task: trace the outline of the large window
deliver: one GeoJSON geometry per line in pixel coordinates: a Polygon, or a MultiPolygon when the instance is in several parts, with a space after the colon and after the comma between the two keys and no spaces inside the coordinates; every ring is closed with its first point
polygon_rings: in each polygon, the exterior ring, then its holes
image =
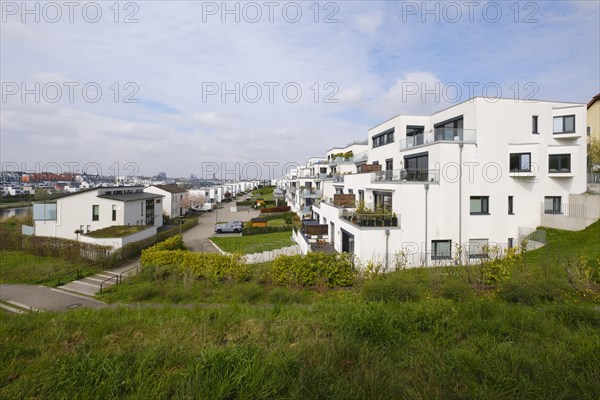
{"type": "Polygon", "coordinates": [[[544,199],[544,213],[547,214],[561,214],[561,197],[559,196],[546,196],[544,199]]]}
{"type": "Polygon", "coordinates": [[[424,126],[410,126],[410,125],[406,127],[406,137],[407,147],[422,145],[424,142],[424,126]]]}
{"type": "Polygon", "coordinates": [[[485,215],[489,214],[489,196],[470,196],[470,215],[485,215]]]}
{"type": "Polygon", "coordinates": [[[93,205],[92,208],[92,221],[99,221],[99,205],[93,205]]]}
{"type": "Polygon", "coordinates": [[[554,117],[553,133],[557,134],[566,133],[575,133],[575,115],[568,115],[564,116],[554,117]]]}
{"type": "Polygon", "coordinates": [[[570,172],[571,170],[570,166],[571,156],[570,154],[553,154],[549,156],[549,172],[570,172]]]}
{"type": "Polygon", "coordinates": [[[469,258],[487,258],[488,239],[469,239],[469,258]]]}
{"type": "Polygon", "coordinates": [[[451,240],[432,240],[432,253],[431,257],[433,260],[451,259],[451,240]]]}
{"type": "Polygon", "coordinates": [[[461,140],[463,139],[463,115],[434,125],[435,141],[446,140],[450,141],[457,137],[461,140]]]}
{"type": "Polygon", "coordinates": [[[428,181],[428,152],[423,153],[415,154],[404,157],[405,178],[409,181],[428,181]]]}
{"type": "Polygon", "coordinates": [[[511,153],[509,159],[509,167],[511,172],[531,172],[531,153],[511,153]]]}
{"type": "Polygon", "coordinates": [[[382,208],[386,210],[392,210],[392,193],[388,192],[383,192],[375,191],[373,192],[374,198],[374,202],[376,207],[382,208]]]}
{"type": "Polygon", "coordinates": [[[394,128],[379,134],[373,136],[373,148],[379,147],[394,142],[394,128]]]}

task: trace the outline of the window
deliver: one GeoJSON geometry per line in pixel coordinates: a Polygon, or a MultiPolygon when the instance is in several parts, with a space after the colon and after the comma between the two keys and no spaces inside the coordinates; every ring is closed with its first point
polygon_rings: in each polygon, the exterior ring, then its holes
{"type": "Polygon", "coordinates": [[[431,259],[436,260],[451,259],[451,240],[432,240],[432,252],[431,259]]]}
{"type": "Polygon", "coordinates": [[[86,233],[92,232],[91,231],[91,225],[87,225],[86,233]]]}
{"type": "Polygon", "coordinates": [[[92,221],[99,221],[99,205],[93,205],[92,208],[92,221]]]}
{"type": "Polygon", "coordinates": [[[544,199],[544,213],[547,214],[561,214],[561,197],[559,196],[546,196],[544,199]]]}
{"type": "Polygon", "coordinates": [[[469,239],[469,258],[487,258],[488,239],[469,239]]]}
{"type": "Polygon", "coordinates": [[[144,214],[144,205],[142,201],[140,204],[141,216],[145,215],[144,214]]]}
{"type": "Polygon", "coordinates": [[[489,196],[470,196],[470,215],[485,215],[489,214],[489,196]]]}
{"type": "Polygon", "coordinates": [[[531,172],[531,153],[511,153],[509,157],[509,167],[511,172],[531,172]]]}
{"type": "Polygon", "coordinates": [[[508,213],[509,215],[513,215],[514,214],[513,203],[513,196],[508,196],[508,213]]]}
{"type": "Polygon", "coordinates": [[[410,125],[406,127],[406,139],[407,147],[410,147],[424,144],[424,126],[410,126],[410,125]]]}
{"type": "Polygon", "coordinates": [[[570,164],[571,154],[550,154],[549,157],[549,172],[570,172],[570,164]]]}
{"type": "Polygon", "coordinates": [[[156,202],[156,204],[160,204],[161,203],[161,199],[157,199],[156,202]]]}
{"type": "Polygon", "coordinates": [[[79,228],[80,233],[84,233],[85,231],[85,229],[84,231],[85,227],[84,225],[80,225],[80,230],[79,228]]]}
{"type": "Polygon", "coordinates": [[[374,203],[376,207],[379,207],[386,210],[392,210],[392,193],[388,192],[379,192],[375,191],[373,192],[374,198],[374,203]]]}
{"type": "Polygon", "coordinates": [[[112,221],[116,221],[117,214],[116,205],[113,205],[112,208],[112,221]]]}
{"type": "Polygon", "coordinates": [[[393,159],[386,159],[385,164],[385,171],[386,169],[385,175],[385,179],[388,180],[392,180],[393,176],[393,159]]]}
{"type": "Polygon", "coordinates": [[[434,125],[435,141],[446,140],[452,141],[455,137],[459,137],[461,141],[463,138],[463,115],[434,125]]]}
{"type": "Polygon", "coordinates": [[[428,181],[428,154],[426,151],[425,153],[413,154],[409,156],[404,156],[404,162],[405,172],[403,177],[408,181],[428,181]]]}
{"type": "Polygon", "coordinates": [[[532,116],[532,133],[535,134],[539,134],[538,127],[538,117],[539,116],[536,115],[532,116]]]}
{"type": "Polygon", "coordinates": [[[514,239],[512,238],[508,238],[508,246],[506,247],[510,248],[514,247],[514,239]]]}
{"type": "Polygon", "coordinates": [[[394,142],[394,128],[379,134],[373,136],[373,148],[379,147],[394,142]]]}
{"type": "Polygon", "coordinates": [[[553,134],[569,133],[575,133],[575,115],[569,115],[565,116],[554,117],[553,121],[554,123],[553,134]]]}
{"type": "Polygon", "coordinates": [[[364,204],[365,199],[364,194],[364,190],[359,190],[358,192],[359,198],[359,202],[362,202],[364,204]]]}

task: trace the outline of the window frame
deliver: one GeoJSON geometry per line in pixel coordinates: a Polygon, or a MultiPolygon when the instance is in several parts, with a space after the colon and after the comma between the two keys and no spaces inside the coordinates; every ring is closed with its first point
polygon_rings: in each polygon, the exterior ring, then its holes
{"type": "Polygon", "coordinates": [[[531,152],[524,152],[520,153],[510,153],[509,156],[509,172],[531,172],[531,152]],[[521,169],[522,161],[521,157],[526,155],[529,157],[529,163],[525,165],[528,167],[525,169],[521,169]],[[516,157],[514,156],[518,157],[518,169],[514,169],[512,168],[513,162],[513,157],[516,157]]]}
{"type": "Polygon", "coordinates": [[[488,258],[489,256],[487,252],[483,252],[484,246],[489,246],[489,239],[485,238],[472,238],[474,239],[469,239],[468,246],[469,254],[469,258],[472,259],[477,259],[488,258]],[[475,243],[475,241],[477,241],[481,242],[485,241],[485,244],[479,246],[481,252],[479,253],[473,253],[472,250],[475,246],[471,243],[475,243]]]}
{"type": "Polygon", "coordinates": [[[532,134],[539,134],[539,116],[537,115],[533,115],[532,118],[532,134]]]}
{"type": "Polygon", "coordinates": [[[395,129],[396,128],[392,128],[377,134],[372,137],[372,149],[376,148],[389,144],[394,143],[395,139],[394,137],[395,129]]]}
{"type": "Polygon", "coordinates": [[[92,205],[92,221],[99,221],[99,205],[92,205]]]}
{"type": "Polygon", "coordinates": [[[560,196],[545,196],[544,199],[544,214],[555,215],[563,214],[562,213],[562,197],[560,196]],[[550,209],[546,208],[547,203],[548,199],[552,201],[552,208],[550,209]]]}
{"type": "Polygon", "coordinates": [[[569,114],[571,115],[555,116],[553,118],[553,134],[568,134],[575,133],[576,131],[576,123],[575,114],[569,114]],[[569,131],[565,130],[565,120],[568,118],[572,118],[573,122],[573,130],[569,130],[569,131]],[[555,128],[555,122],[558,118],[562,120],[562,130],[560,131],[556,131],[555,128]]]}
{"type": "Polygon", "coordinates": [[[470,196],[470,215],[490,215],[489,208],[489,196],[470,196]],[[481,210],[480,212],[472,211],[471,204],[472,200],[480,200],[480,206],[481,210]]]}
{"type": "Polygon", "coordinates": [[[562,153],[560,154],[549,154],[548,159],[548,172],[551,173],[570,173],[571,171],[571,154],[569,153],[562,153]],[[551,159],[558,157],[558,161],[559,159],[558,165],[558,169],[551,169],[551,159]],[[567,157],[568,161],[568,169],[565,169],[561,168],[563,163],[562,158],[559,158],[562,157],[567,157]]]}
{"type": "Polygon", "coordinates": [[[447,260],[452,259],[452,240],[432,240],[431,243],[431,259],[434,260],[447,260]],[[447,242],[448,246],[448,254],[438,254],[439,252],[438,246],[442,244],[447,242]]]}

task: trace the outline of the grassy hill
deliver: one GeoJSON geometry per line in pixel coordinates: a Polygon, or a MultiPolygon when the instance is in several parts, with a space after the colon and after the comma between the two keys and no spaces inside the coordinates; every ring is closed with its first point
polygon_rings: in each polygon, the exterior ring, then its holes
{"type": "Polygon", "coordinates": [[[354,288],[300,288],[278,287],[269,279],[270,263],[257,266],[251,279],[245,282],[206,282],[165,275],[152,268],[104,294],[103,300],[122,303],[105,309],[19,315],[1,314],[0,398],[92,398],[313,399],[599,399],[600,390],[600,312],[598,244],[600,222],[581,232],[548,231],[548,245],[507,263],[492,263],[471,267],[437,268],[400,271],[383,276],[363,277],[354,288]]]}

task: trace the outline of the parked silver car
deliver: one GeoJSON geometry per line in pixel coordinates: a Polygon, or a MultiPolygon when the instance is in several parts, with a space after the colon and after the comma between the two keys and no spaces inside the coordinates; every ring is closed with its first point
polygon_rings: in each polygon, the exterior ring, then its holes
{"type": "Polygon", "coordinates": [[[217,233],[238,233],[242,231],[243,226],[243,222],[241,221],[232,221],[232,222],[217,224],[214,231],[217,233]]]}

